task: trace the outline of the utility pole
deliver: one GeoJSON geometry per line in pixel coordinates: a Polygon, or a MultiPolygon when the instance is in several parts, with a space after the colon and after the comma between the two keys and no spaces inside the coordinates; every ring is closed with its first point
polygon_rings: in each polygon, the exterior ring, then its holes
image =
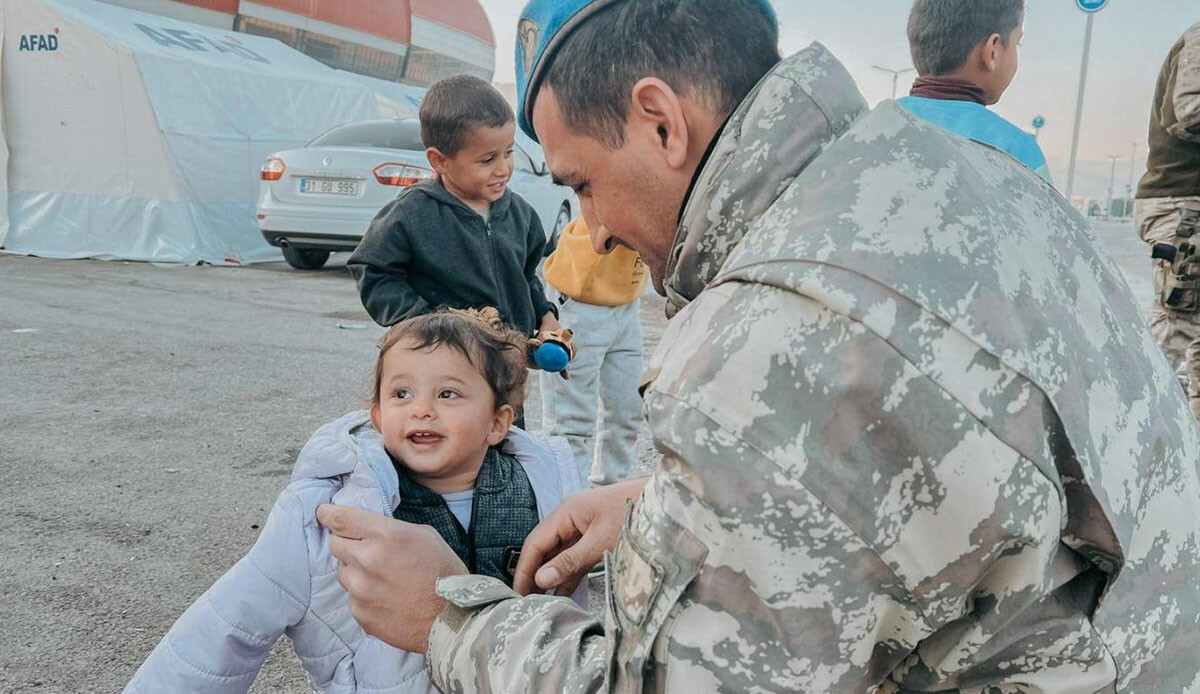
{"type": "Polygon", "coordinates": [[[1070,199],[1073,193],[1075,179],[1078,149],[1082,118],[1082,114],[1093,29],[1095,15],[1089,12],[1087,16],[1082,64],[1079,82],[1073,134],[1069,160],[1068,178],[1066,188],[1066,197],[1070,199]]]}
{"type": "Polygon", "coordinates": [[[1108,155],[1112,163],[1110,178],[1110,182],[1108,188],[1108,196],[1107,203],[1104,215],[1106,219],[1110,219],[1111,217],[1112,206],[1114,201],[1114,194],[1115,172],[1116,164],[1120,157],[1119,155],[1108,155]]]}
{"type": "Polygon", "coordinates": [[[1074,128],[1069,163],[1066,196],[1069,200],[1072,196],[1075,178],[1079,140],[1086,83],[1095,14],[1106,7],[1110,0],[1076,0],[1077,7],[1087,14],[1083,55],[1079,83],[1074,128]]]}
{"type": "Polygon", "coordinates": [[[915,68],[910,68],[899,70],[895,70],[883,67],[877,65],[873,65],[872,68],[892,75],[892,99],[895,99],[897,95],[898,83],[899,76],[911,72],[915,72],[915,68]]]}

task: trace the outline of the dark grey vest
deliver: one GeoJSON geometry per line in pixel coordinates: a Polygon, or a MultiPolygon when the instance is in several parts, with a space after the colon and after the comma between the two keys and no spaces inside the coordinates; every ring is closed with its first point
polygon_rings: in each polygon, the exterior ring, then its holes
{"type": "Polygon", "coordinates": [[[442,496],[412,481],[402,464],[396,463],[399,479],[400,503],[393,513],[394,518],[411,523],[428,525],[436,529],[472,573],[498,578],[511,586],[512,576],[508,566],[528,535],[540,521],[534,492],[524,469],[515,458],[500,453],[495,449],[489,449],[476,482],[469,530],[463,528],[449,508],[442,496]]]}

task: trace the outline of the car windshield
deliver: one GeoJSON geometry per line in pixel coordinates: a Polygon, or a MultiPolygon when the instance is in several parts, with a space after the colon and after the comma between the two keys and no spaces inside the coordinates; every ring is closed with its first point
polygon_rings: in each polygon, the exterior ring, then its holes
{"type": "Polygon", "coordinates": [[[416,151],[425,151],[421,136],[419,121],[413,120],[383,120],[354,123],[334,128],[310,142],[309,147],[329,146],[346,147],[364,147],[416,151]]]}

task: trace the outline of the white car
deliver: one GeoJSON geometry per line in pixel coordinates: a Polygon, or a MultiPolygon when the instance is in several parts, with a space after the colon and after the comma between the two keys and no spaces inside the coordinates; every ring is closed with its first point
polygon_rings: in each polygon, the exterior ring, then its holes
{"type": "MultiPolygon", "coordinates": [[[[354,251],[378,211],[408,186],[433,177],[421,138],[419,122],[415,119],[360,121],[331,129],[302,148],[274,153],[262,166],[257,219],[262,234],[269,244],[280,247],[287,262],[294,268],[309,270],[322,268],[332,252],[354,251]]],[[[514,152],[515,166],[510,188],[533,206],[552,242],[580,209],[571,189],[553,184],[538,145],[520,136],[514,152]]]]}

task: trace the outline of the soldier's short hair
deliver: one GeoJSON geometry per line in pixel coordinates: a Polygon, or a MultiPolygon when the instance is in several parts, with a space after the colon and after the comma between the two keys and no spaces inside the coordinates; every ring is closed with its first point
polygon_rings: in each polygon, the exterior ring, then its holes
{"type": "Polygon", "coordinates": [[[778,31],[764,10],[750,0],[635,0],[613,4],[592,16],[568,37],[548,68],[543,85],[552,87],[568,128],[575,133],[593,138],[613,149],[623,146],[631,91],[638,80],[650,76],[660,78],[678,92],[695,95],[720,115],[729,115],[767,72],[779,62],[778,31]]]}
{"type": "Polygon", "coordinates": [[[514,121],[514,114],[511,107],[501,94],[489,83],[477,77],[466,75],[458,75],[441,80],[430,87],[422,103],[419,114],[422,139],[425,147],[437,149],[445,155],[452,157],[460,151],[473,131],[480,127],[500,127],[514,121]]]}
{"type": "Polygon", "coordinates": [[[1023,23],[1025,4],[1024,0],[916,0],[910,13],[907,29],[913,63],[920,76],[950,74],[964,65],[975,46],[994,34],[998,34],[1006,45],[1011,33],[1023,23]]]}

